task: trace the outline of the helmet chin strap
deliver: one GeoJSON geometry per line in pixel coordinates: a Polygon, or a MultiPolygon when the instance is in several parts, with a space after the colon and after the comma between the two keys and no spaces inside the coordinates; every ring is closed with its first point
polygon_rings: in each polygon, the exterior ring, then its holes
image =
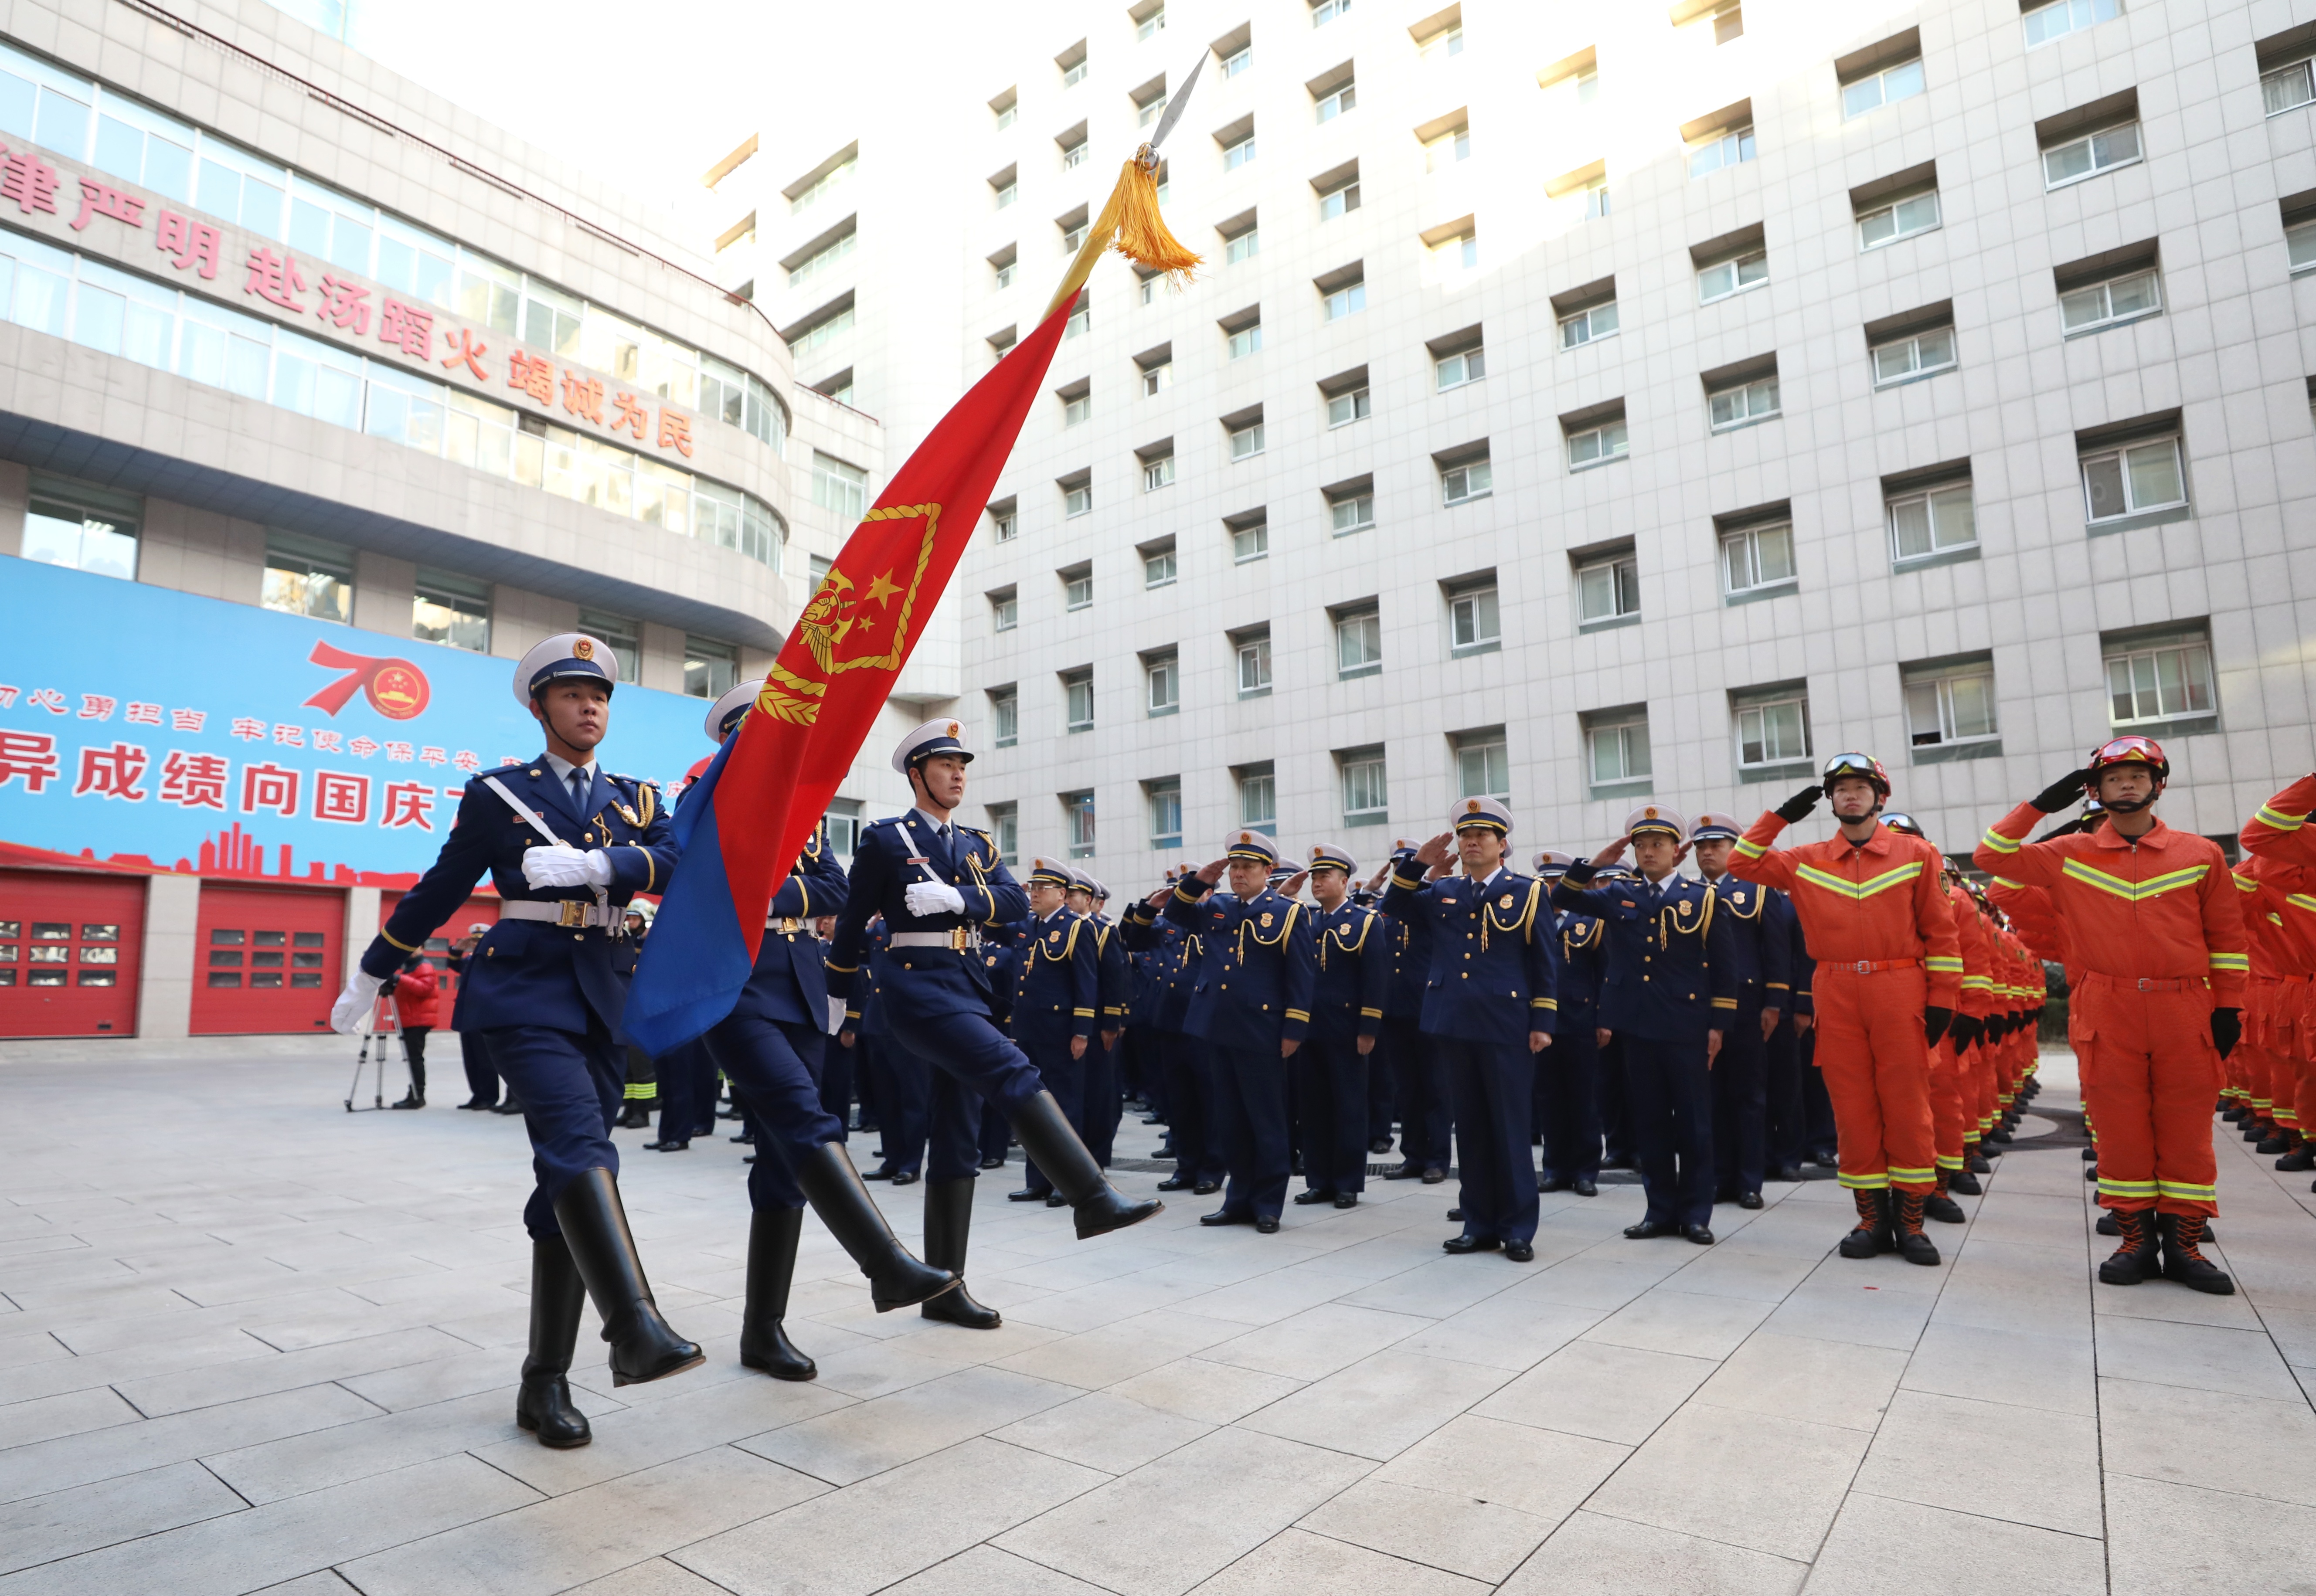
{"type": "Polygon", "coordinates": [[[2133,814],[2151,807],[2161,794],[2162,787],[2159,785],[2145,799],[2100,799],[2102,809],[2108,813],[2133,814]]]}

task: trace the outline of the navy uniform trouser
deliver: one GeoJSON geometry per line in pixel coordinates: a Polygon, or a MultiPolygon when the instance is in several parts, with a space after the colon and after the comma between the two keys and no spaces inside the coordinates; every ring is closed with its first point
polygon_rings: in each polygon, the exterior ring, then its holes
{"type": "Polygon", "coordinates": [[[1100,1166],[1108,1167],[1112,1160],[1116,1133],[1121,1114],[1119,1076],[1121,1043],[1105,1047],[1099,1031],[1089,1042],[1084,1065],[1082,1137],[1100,1166]]]}
{"type": "Polygon", "coordinates": [[[858,1037],[856,1033],[855,1047],[849,1048],[832,1038],[824,1051],[820,1081],[820,1099],[823,1110],[835,1121],[837,1127],[836,1141],[849,1141],[858,1037]]]}
{"type": "Polygon", "coordinates": [[[1820,1031],[1814,1026],[1800,1039],[1799,1050],[1804,1107],[1805,1137],[1811,1148],[1832,1153],[1838,1147],[1838,1127],[1822,1070],[1816,1067],[1814,1057],[1820,1031]]]}
{"type": "Polygon", "coordinates": [[[717,1065],[701,1042],[697,1040],[673,1048],[655,1060],[661,1101],[660,1139],[681,1142],[714,1131],[717,1095],[717,1065]]]}
{"type": "MultiPolygon", "coordinates": [[[[1022,1044],[1022,1051],[1035,1066],[1046,1090],[1053,1095],[1064,1116],[1082,1140],[1091,1142],[1087,1131],[1087,1099],[1090,1068],[1100,1047],[1097,1038],[1088,1040],[1083,1058],[1072,1058],[1067,1040],[1046,1040],[1022,1044]]],[[[1053,1189],[1048,1176],[1031,1159],[1027,1161],[1026,1188],[1044,1194],[1053,1189]]]]}
{"type": "Polygon", "coordinates": [[[1741,997],[1711,1072],[1714,1156],[1717,1195],[1731,1200],[1742,1193],[1759,1191],[1765,1178],[1767,1104],[1767,1050],[1759,1027],[1762,1006],[1756,990],[1741,997]]]}
{"type": "Polygon", "coordinates": [[[1597,1041],[1595,1004],[1584,1001],[1561,1009],[1553,1044],[1536,1056],[1537,1123],[1543,1138],[1543,1177],[1560,1181],[1597,1178],[1601,1162],[1601,1133],[1599,1106],[1600,1057],[1597,1041]]]}
{"type": "Polygon", "coordinates": [[[1450,1160],[1451,1111],[1444,1068],[1434,1038],[1421,1032],[1416,1017],[1385,1015],[1382,1022],[1383,1044],[1390,1055],[1390,1068],[1396,1082],[1403,1158],[1426,1169],[1446,1169],[1450,1160]]]}
{"type": "Polygon", "coordinates": [[[1176,1177],[1197,1184],[1219,1183],[1226,1174],[1223,1144],[1216,1130],[1213,1057],[1204,1040],[1181,1032],[1159,1032],[1153,1034],[1160,1051],[1167,1084],[1169,1134],[1176,1163],[1176,1177]]]}
{"type": "Polygon", "coordinates": [[[1599,1050],[1599,1106],[1604,1145],[1604,1163],[1607,1166],[1637,1168],[1637,1163],[1632,1118],[1628,1106],[1622,1037],[1613,1036],[1608,1043],[1599,1050]]]}
{"type": "Polygon", "coordinates": [[[1807,1157],[1800,1052],[1789,1000],[1778,1024],[1765,1045],[1765,1166],[1799,1165],[1807,1157]]]}
{"type": "Polygon", "coordinates": [[[977,1176],[984,1102],[1005,1114],[1019,1110],[1044,1088],[1038,1071],[1017,1046],[984,1015],[962,1014],[937,1016],[937,1025],[922,1036],[896,1030],[883,1038],[888,1051],[906,1051],[923,1060],[928,1067],[926,1179],[933,1184],[977,1176]]]}
{"type": "Polygon", "coordinates": [[[1706,1032],[1701,1026],[1691,1034],[1674,1040],[1650,1039],[1620,1033],[1626,1097],[1647,1202],[1645,1219],[1661,1226],[1709,1225],[1714,1192],[1712,1088],[1706,1060],[1706,1032]]]}
{"type": "Polygon", "coordinates": [[[790,1173],[794,1166],[827,1142],[842,1139],[842,1126],[821,1104],[819,1068],[826,1037],[816,1025],[783,1023],[755,1015],[732,1015],[718,1024],[702,1038],[711,1057],[732,1084],[734,1098],[753,1119],[751,1130],[758,1130],[755,1163],[750,1166],[749,1191],[753,1210],[801,1209],[806,1202],[790,1173]]]}
{"type": "Polygon", "coordinates": [[[469,1085],[471,1100],[495,1105],[500,1095],[500,1077],[491,1060],[486,1042],[480,1032],[459,1032],[464,1071],[469,1085]]]}
{"type": "Polygon", "coordinates": [[[1390,1144],[1394,1118],[1395,1082],[1388,1061],[1385,1045],[1378,1035],[1376,1050],[1367,1055],[1367,1134],[1369,1143],[1390,1144]]]}
{"type": "Polygon", "coordinates": [[[929,1060],[916,1051],[902,1046],[891,1033],[882,1033],[873,1039],[871,1056],[877,1076],[883,1168],[892,1173],[921,1174],[931,1130],[932,1068],[929,1060]]]}
{"type": "Polygon", "coordinates": [[[1222,1147],[1228,1180],[1222,1211],[1241,1217],[1278,1218],[1283,1210],[1290,1168],[1286,1061],[1275,1045],[1236,1048],[1208,1043],[1214,1086],[1209,1134],[1222,1147]]]}
{"type": "Polygon", "coordinates": [[[1465,1236],[1510,1242],[1532,1242],[1538,1220],[1538,1193],[1530,1141],[1535,1063],[1528,1046],[1433,1035],[1426,1037],[1448,1077],[1455,1121],[1454,1134],[1465,1236]]]}
{"type": "Polygon", "coordinates": [[[1002,1113],[994,1104],[982,1101],[977,1150],[981,1163],[1002,1163],[1006,1158],[1011,1141],[1011,1129],[1002,1113]]]}
{"type": "Polygon", "coordinates": [[[620,1164],[609,1131],[624,1102],[625,1051],[591,1008],[584,1033],[537,1026],[497,1028],[486,1033],[492,1060],[523,1107],[525,1125],[532,1145],[535,1188],[523,1210],[527,1231],[535,1240],[561,1234],[552,1204],[571,1182],[591,1168],[601,1167],[616,1175],[620,1164]]]}
{"type": "Polygon", "coordinates": [[[1296,1080],[1296,1102],[1306,1189],[1337,1195],[1364,1191],[1367,1136],[1367,1085],[1369,1056],[1358,1052],[1356,1035],[1322,1036],[1309,1035],[1290,1063],[1296,1080]]]}

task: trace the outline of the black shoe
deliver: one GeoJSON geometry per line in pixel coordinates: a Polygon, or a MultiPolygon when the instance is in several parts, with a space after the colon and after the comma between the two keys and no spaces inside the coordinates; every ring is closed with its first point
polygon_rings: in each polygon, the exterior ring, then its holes
{"type": "Polygon", "coordinates": [[[610,1365],[615,1387],[653,1381],[697,1367],[705,1361],[699,1346],[678,1335],[661,1315],[648,1286],[611,1172],[600,1166],[585,1170],[567,1185],[554,1204],[554,1211],[572,1258],[604,1324],[601,1337],[610,1345],[610,1365]]]}
{"type": "Polygon", "coordinates": [[[457,1105],[458,1109],[470,1111],[485,1111],[495,1107],[495,1102],[487,1102],[477,1096],[457,1105]]]}
{"type": "Polygon", "coordinates": [[[1568,1189],[1571,1182],[1556,1177],[1546,1179],[1540,1179],[1537,1185],[1540,1195],[1560,1192],[1568,1189]]]}
{"type": "Polygon", "coordinates": [[[1758,1210],[1765,1207],[1765,1201],[1760,1193],[1756,1191],[1741,1193],[1735,1201],[1741,1209],[1748,1210],[1758,1210]]]}
{"type": "Polygon", "coordinates": [[[1334,1194],[1330,1191],[1314,1188],[1295,1195],[1292,1201],[1298,1205],[1309,1205],[1332,1201],[1334,1194]]]}
{"type": "Polygon", "coordinates": [[[1049,1208],[1059,1208],[1066,1206],[1066,1201],[1057,1191],[1047,1193],[1046,1205],[1049,1208]]]}
{"type": "Polygon", "coordinates": [[[747,1259],[744,1317],[738,1353],[743,1365],[782,1380],[806,1381],[817,1376],[816,1364],[788,1340],[784,1326],[803,1217],[801,1208],[762,1210],[753,1212],[747,1259]]]}
{"type": "Polygon", "coordinates": [[[2201,1215],[2185,1216],[2164,1213],[2157,1216],[2164,1278],[2208,1294],[2232,1295],[2235,1290],[2231,1278],[2201,1255],[2199,1248],[2205,1233],[2206,1221],[2201,1215]]]}
{"type": "Polygon", "coordinates": [[[1370,1154],[1377,1155],[1387,1154],[1392,1151],[1393,1143],[1390,1138],[1385,1137],[1373,1139],[1369,1142],[1368,1150],[1370,1154]]]}
{"type": "Polygon", "coordinates": [[[2084,1166],[2084,1180],[2088,1183],[2096,1183],[2098,1178],[2098,1170],[2096,1162],[2084,1166]]]}
{"type": "Polygon", "coordinates": [[[1927,1218],[1941,1222],[1961,1224],[1966,1221],[1966,1215],[1950,1197],[1941,1193],[1935,1193],[1926,1197],[1923,1205],[1923,1212],[1927,1218]]]}
{"type": "Polygon", "coordinates": [[[1703,1224],[1693,1224],[1681,1228],[1682,1237],[1698,1246],[1714,1246],[1715,1237],[1709,1226],[1703,1224]]]}
{"type": "Polygon", "coordinates": [[[1952,1193],[1976,1197],[1983,1194],[1983,1186],[1975,1175],[1966,1168],[1949,1172],[1946,1180],[1947,1189],[1952,1193]]]}
{"type": "Polygon", "coordinates": [[[1005,1158],[1001,1155],[983,1157],[979,1162],[978,1168],[986,1171],[1000,1169],[1005,1165],[1005,1158]]]}
{"type": "Polygon", "coordinates": [[[1973,1175],[1984,1175],[1992,1173],[1992,1163],[1989,1157],[1982,1152],[1974,1150],[1965,1157],[1967,1170],[1973,1175]]]}
{"type": "Polygon", "coordinates": [[[1218,1181],[1200,1181],[1192,1187],[1193,1195],[1211,1195],[1222,1190],[1223,1183],[1218,1181]]]}
{"type": "Polygon", "coordinates": [[[744,1131],[743,1133],[733,1135],[727,1138],[728,1141],[738,1144],[753,1146],[754,1139],[753,1133],[744,1131]]]}
{"type": "Polygon", "coordinates": [[[1002,1326],[1002,1314],[972,1298],[963,1281],[975,1181],[966,1178],[927,1184],[923,1213],[923,1250],[927,1264],[956,1274],[958,1285],[922,1302],[920,1309],[922,1317],[970,1329],[989,1330],[1002,1326]]]}
{"type": "Polygon", "coordinates": [[[1255,1222],[1252,1213],[1235,1212],[1225,1209],[1199,1217],[1198,1224],[1207,1227],[1222,1227],[1252,1224],[1255,1222]]]}
{"type": "Polygon", "coordinates": [[[2254,1149],[2257,1154],[2263,1156],[2276,1156],[2286,1153],[2293,1149],[2294,1142],[2280,1130],[2259,1140],[2254,1149]]]}
{"type": "Polygon", "coordinates": [[[2249,1111],[2248,1104],[2237,1100],[2228,1100],[2225,1106],[2221,1112],[2221,1117],[2232,1124],[2240,1122],[2249,1111]]]}
{"type": "Polygon", "coordinates": [[[1793,1163],[1781,1163],[1769,1171],[1767,1178],[1784,1184],[1798,1183],[1804,1178],[1799,1165],[1793,1163]]]}
{"type": "Polygon", "coordinates": [[[630,1129],[648,1129],[651,1123],[650,1113],[644,1107],[640,1100],[635,1100],[628,1103],[619,1122],[619,1128],[630,1129]]]}
{"type": "Polygon", "coordinates": [[[920,1177],[916,1172],[908,1170],[899,1170],[893,1173],[890,1178],[892,1185],[898,1187],[916,1184],[920,1177]]]}
{"type": "Polygon", "coordinates": [[[1817,1167],[1839,1170],[1838,1148],[1820,1148],[1813,1154],[1810,1162],[1817,1167]]]}
{"type": "Polygon", "coordinates": [[[1651,1220],[1644,1219],[1640,1222],[1626,1228],[1623,1233],[1625,1238],[1637,1240],[1652,1239],[1678,1234],[1678,1228],[1669,1225],[1665,1225],[1651,1220]]]}
{"type": "Polygon", "coordinates": [[[1502,1254],[1507,1260],[1518,1264],[1527,1264],[1534,1261],[1535,1254],[1532,1244],[1525,1241],[1506,1241],[1502,1246],[1502,1254]]]}
{"type": "Polygon", "coordinates": [[[1464,1218],[1464,1210],[1460,1207],[1456,1207],[1448,1210],[1445,1217],[1448,1222],[1461,1223],[1464,1218]]]}
{"type": "Polygon", "coordinates": [[[2296,1147],[2277,1160],[2273,1167],[2279,1172],[2296,1173],[2316,1168],[2316,1143],[2303,1139],[2296,1147]]]}
{"type": "Polygon", "coordinates": [[[1448,1238],[1441,1244],[1443,1252],[1459,1255],[1498,1249],[1501,1244],[1496,1237],[1480,1237],[1466,1234],[1448,1238]]]}
{"type": "Polygon", "coordinates": [[[1333,1199],[1333,1206],[1339,1210],[1348,1209],[1356,1206],[1358,1201],[1358,1194],[1350,1193],[1338,1193],[1333,1199]]]}
{"type": "Polygon", "coordinates": [[[2103,1210],[2095,1226],[2096,1234],[2107,1237],[2121,1237],[2124,1233],[2115,1210],[2103,1210]]]}
{"type": "Polygon", "coordinates": [[[1304,1158],[1298,1154],[1291,1159],[1290,1176],[1301,1178],[1305,1173],[1304,1158]]]}
{"type": "Polygon", "coordinates": [[[1571,1189],[1577,1196],[1589,1198],[1596,1196],[1598,1193],[1597,1183],[1590,1177],[1578,1176],[1571,1184],[1571,1189]]]}
{"type": "Polygon", "coordinates": [[[880,1163],[877,1166],[868,1171],[860,1172],[860,1177],[863,1181],[869,1182],[889,1181],[893,1179],[895,1172],[889,1163],[880,1163]]]}
{"type": "Polygon", "coordinates": [[[405,1091],[405,1097],[388,1106],[396,1110],[410,1110],[422,1109],[426,1105],[423,1097],[414,1087],[405,1091]]]}
{"type": "Polygon", "coordinates": [[[1395,1181],[1419,1178],[1425,1173],[1421,1165],[1411,1159],[1391,1167],[1385,1171],[1383,1178],[1395,1181]]]}
{"type": "Polygon", "coordinates": [[[577,1333],[585,1305],[585,1288],[563,1238],[559,1235],[533,1242],[530,1342],[517,1400],[516,1421],[521,1429],[536,1434],[542,1445],[561,1450],[587,1445],[592,1438],[588,1420],[571,1402],[566,1377],[574,1356],[577,1333]]]}
{"type": "Polygon", "coordinates": [[[2122,1211],[2107,1210],[2101,1222],[2114,1221],[2115,1229],[2104,1232],[2122,1238],[2117,1250],[2099,1264],[2097,1275],[2102,1284],[2133,1285],[2161,1276],[2160,1243],[2153,1213],[2144,1210],[2122,1211]]]}
{"type": "Polygon", "coordinates": [[[1254,1221],[1254,1227],[1259,1234],[1275,1234],[1280,1228],[1280,1220],[1277,1216],[1258,1216],[1254,1221]]]}
{"type": "Polygon", "coordinates": [[[521,1104],[511,1098],[493,1105],[491,1112],[502,1115],[518,1115],[523,1113],[521,1104]]]}
{"type": "MultiPolygon", "coordinates": [[[[1049,1195],[1048,1192],[1026,1187],[1007,1193],[1008,1201],[1022,1202],[1042,1201],[1049,1195]]],[[[865,1178],[877,1178],[872,1175],[865,1178]]]]}
{"type": "Polygon", "coordinates": [[[842,1143],[829,1142],[796,1163],[792,1176],[822,1221],[870,1282],[873,1305],[879,1313],[913,1305],[958,1287],[958,1277],[951,1270],[920,1261],[903,1247],[863,1185],[842,1143]]]}
{"type": "Polygon", "coordinates": [[[1025,1152],[1072,1210],[1077,1238],[1086,1239],[1138,1223],[1163,1210],[1160,1200],[1130,1201],[1110,1184],[1049,1092],[1040,1091],[1008,1119],[1025,1152]]]}
{"type": "Polygon", "coordinates": [[[753,1165],[757,1160],[757,1155],[752,1154],[744,1157],[743,1161],[744,1165],[753,1165]]]}
{"type": "Polygon", "coordinates": [[[1155,1189],[1163,1192],[1192,1190],[1195,1184],[1192,1180],[1178,1175],[1158,1183],[1155,1189]]]}
{"type": "Polygon", "coordinates": [[[1166,1122],[1161,1116],[1154,1114],[1146,1114],[1141,1117],[1140,1122],[1149,1126],[1166,1122]]]}
{"type": "Polygon", "coordinates": [[[1421,1178],[1421,1184],[1430,1184],[1443,1183],[1447,1177],[1447,1170],[1439,1167],[1430,1167],[1424,1170],[1421,1178]]]}
{"type": "Polygon", "coordinates": [[[689,1139],[676,1140],[660,1140],[643,1144],[646,1150],[650,1150],[664,1152],[688,1150],[689,1139]]]}

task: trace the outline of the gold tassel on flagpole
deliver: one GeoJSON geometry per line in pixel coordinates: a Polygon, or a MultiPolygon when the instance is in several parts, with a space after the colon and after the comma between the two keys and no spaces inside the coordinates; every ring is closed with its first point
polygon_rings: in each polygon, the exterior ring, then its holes
{"type": "Polygon", "coordinates": [[[1124,164],[1118,180],[1045,311],[1047,317],[1082,288],[1100,254],[1113,247],[1127,259],[1165,274],[1179,287],[1203,259],[1173,237],[1163,221],[1156,192],[1157,155],[1146,145],[1124,164]]]}

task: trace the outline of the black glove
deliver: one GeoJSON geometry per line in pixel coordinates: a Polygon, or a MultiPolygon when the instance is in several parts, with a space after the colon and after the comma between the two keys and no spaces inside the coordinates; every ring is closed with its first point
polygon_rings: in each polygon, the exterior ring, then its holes
{"type": "Polygon", "coordinates": [[[2053,784],[2030,801],[2031,806],[2044,813],[2053,813],[2068,807],[2079,800],[2082,794],[2089,774],[2088,769],[2077,769],[2053,784]]]}
{"type": "Polygon", "coordinates": [[[1812,812],[1823,793],[1822,787],[1813,785],[1800,790],[1775,811],[1778,817],[1788,824],[1795,823],[1812,812]]]}
{"type": "Polygon", "coordinates": [[[2213,1011],[2210,1022],[2211,1033],[2217,1051],[2223,1060],[2231,1054],[2240,1037],[2240,1009],[2229,1007],[2219,1007],[2213,1011]]]}
{"type": "Polygon", "coordinates": [[[1934,1048],[1938,1043],[1955,1017],[1955,1011],[1949,1008],[1935,1006],[1927,1006],[1925,1012],[1924,1022],[1927,1043],[1934,1048]]]}
{"type": "Polygon", "coordinates": [[[1979,1039],[1982,1029],[1981,1022],[1975,1017],[1957,1013],[1951,1020],[1948,1030],[1957,1053],[1966,1050],[1979,1039]]]}

